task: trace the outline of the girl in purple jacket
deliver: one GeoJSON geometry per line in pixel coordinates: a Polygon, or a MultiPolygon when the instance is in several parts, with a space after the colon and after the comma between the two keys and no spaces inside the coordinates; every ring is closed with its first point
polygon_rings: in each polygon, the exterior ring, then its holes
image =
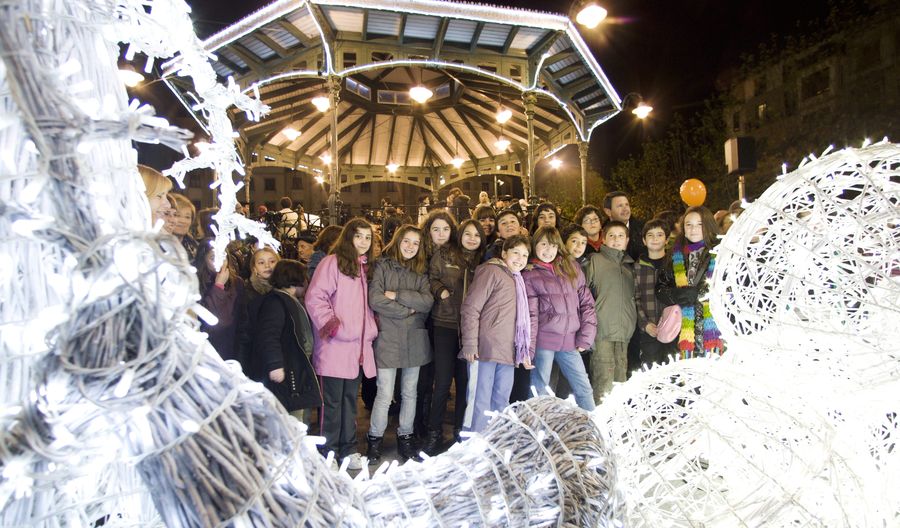
{"type": "Polygon", "coordinates": [[[594,301],[580,266],[569,255],[558,231],[553,227],[539,227],[531,240],[533,257],[529,268],[522,273],[528,295],[529,314],[531,323],[531,337],[529,349],[534,356],[534,369],[531,373],[531,384],[539,395],[546,394],[553,362],[557,363],[562,374],[569,383],[578,405],[589,412],[594,409],[593,392],[580,353],[592,346],[596,333],[596,321],[594,301]]]}
{"type": "Polygon", "coordinates": [[[527,370],[532,368],[532,357],[529,351],[530,327],[527,296],[521,274],[528,261],[529,251],[528,237],[515,235],[503,240],[501,258],[493,258],[476,269],[475,276],[460,310],[462,345],[460,357],[470,362],[467,412],[464,425],[472,431],[482,432],[489,420],[484,411],[500,411],[508,405],[513,383],[515,365],[523,365],[527,370]]]}
{"type": "Polygon", "coordinates": [[[377,335],[376,321],[368,302],[368,280],[373,272],[368,260],[372,257],[372,227],[365,219],[354,218],[345,225],[330,255],[324,258],[318,266],[306,293],[305,300],[316,338],[313,353],[313,365],[318,376],[323,395],[323,406],[320,412],[321,435],[325,437],[324,452],[333,451],[339,460],[350,457],[349,469],[362,468],[359,455],[356,451],[357,396],[362,372],[367,378],[375,377],[376,370],[372,343],[377,335]]]}

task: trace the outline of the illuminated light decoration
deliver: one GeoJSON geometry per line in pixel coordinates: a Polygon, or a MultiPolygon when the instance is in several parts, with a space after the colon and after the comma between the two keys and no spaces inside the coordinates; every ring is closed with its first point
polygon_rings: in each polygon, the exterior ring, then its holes
{"type": "Polygon", "coordinates": [[[584,26],[589,29],[594,29],[606,18],[608,13],[606,9],[594,3],[591,3],[579,11],[576,16],[576,22],[584,26]]]}
{"type": "Polygon", "coordinates": [[[302,135],[302,132],[290,126],[289,126],[281,131],[284,136],[290,141],[294,141],[302,135]]]}
{"type": "Polygon", "coordinates": [[[136,87],[145,80],[144,76],[138,72],[132,69],[124,68],[120,68],[118,72],[119,77],[124,84],[129,87],[136,87]]]}
{"type": "Polygon", "coordinates": [[[324,112],[328,111],[331,105],[330,99],[325,96],[317,96],[312,99],[311,102],[316,109],[320,112],[324,112]]]}
{"type": "Polygon", "coordinates": [[[464,159],[457,156],[457,157],[452,158],[450,162],[453,167],[458,169],[463,165],[465,160],[464,159]]]}
{"type": "Polygon", "coordinates": [[[631,112],[640,119],[644,119],[653,111],[653,107],[646,104],[644,102],[640,102],[631,112]]]}
{"type": "Polygon", "coordinates": [[[504,124],[509,121],[512,117],[512,112],[509,108],[501,107],[498,111],[496,115],[496,121],[500,124],[504,124]]]}
{"type": "Polygon", "coordinates": [[[324,184],[325,180],[323,176],[319,175],[318,175],[314,177],[314,180],[319,184],[324,184]]]}
{"type": "Polygon", "coordinates": [[[392,162],[390,163],[389,163],[385,166],[389,173],[394,173],[398,170],[399,166],[399,165],[393,162],[392,162]]]}
{"type": "Polygon", "coordinates": [[[498,150],[503,151],[507,150],[511,144],[509,140],[502,136],[500,136],[494,145],[498,150]]]}
{"type": "Polygon", "coordinates": [[[422,85],[418,85],[410,88],[409,93],[410,97],[419,104],[423,104],[430,99],[433,95],[433,91],[426,87],[422,85]]]}
{"type": "Polygon", "coordinates": [[[807,158],[802,167],[781,177],[740,215],[715,249],[716,263],[709,295],[712,313],[727,345],[723,357],[671,361],[633,374],[627,383],[618,384],[593,413],[600,429],[607,432],[619,479],[612,487],[623,494],[625,525],[640,528],[655,526],[887,526],[896,524],[900,497],[884,490],[900,487],[900,457],[894,441],[900,433],[896,395],[900,389],[900,356],[895,334],[900,314],[900,228],[900,146],[884,142],[861,149],[850,148],[807,158]]]}
{"type": "Polygon", "coordinates": [[[331,165],[333,160],[332,155],[331,157],[330,153],[325,153],[320,156],[320,158],[325,165],[331,165]]]}
{"type": "Polygon", "coordinates": [[[554,158],[549,161],[549,166],[554,170],[556,170],[560,168],[562,164],[561,160],[557,158],[554,158]]]}

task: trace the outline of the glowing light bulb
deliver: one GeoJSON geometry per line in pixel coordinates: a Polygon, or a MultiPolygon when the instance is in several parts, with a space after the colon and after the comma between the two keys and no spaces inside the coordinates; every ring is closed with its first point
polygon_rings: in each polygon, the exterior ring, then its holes
{"type": "Polygon", "coordinates": [[[333,160],[332,156],[328,153],[326,153],[322,155],[321,154],[320,158],[325,165],[329,165],[331,164],[333,160]]]}
{"type": "Polygon", "coordinates": [[[457,156],[458,157],[454,157],[451,161],[451,164],[457,169],[461,167],[464,162],[465,161],[461,158],[457,156]]]}
{"type": "Polygon", "coordinates": [[[326,112],[330,107],[330,101],[328,97],[322,96],[317,96],[310,101],[315,107],[315,108],[321,112],[326,112]]]}
{"type": "Polygon", "coordinates": [[[386,169],[391,173],[395,173],[399,167],[399,165],[393,162],[386,164],[386,169]]]}
{"type": "Polygon", "coordinates": [[[503,124],[510,120],[512,116],[512,111],[505,107],[501,107],[498,111],[496,115],[496,120],[498,123],[503,124]]]}
{"type": "Polygon", "coordinates": [[[409,94],[412,99],[421,104],[424,103],[433,96],[433,92],[429,89],[422,85],[412,87],[409,91],[409,94]]]}
{"type": "Polygon", "coordinates": [[[648,105],[641,101],[631,112],[640,119],[646,118],[652,111],[653,107],[648,105]]]}
{"type": "Polygon", "coordinates": [[[560,168],[562,164],[562,161],[557,158],[552,158],[549,162],[550,167],[555,170],[560,168]]]}
{"type": "Polygon", "coordinates": [[[145,79],[143,75],[133,70],[129,69],[118,69],[118,75],[121,81],[128,87],[134,87],[142,83],[145,79]]]}
{"type": "Polygon", "coordinates": [[[290,126],[289,126],[282,130],[282,133],[288,140],[293,141],[297,139],[297,138],[301,136],[302,132],[290,126]]]}
{"type": "Polygon", "coordinates": [[[319,176],[315,176],[314,180],[319,184],[323,184],[324,183],[324,179],[320,174],[319,176]]]}
{"type": "Polygon", "coordinates": [[[502,151],[506,151],[510,145],[510,141],[502,136],[500,136],[494,145],[498,150],[502,151]]]}
{"type": "Polygon", "coordinates": [[[594,3],[591,3],[582,9],[576,16],[576,22],[584,26],[589,29],[594,29],[607,17],[607,10],[594,3]]]}

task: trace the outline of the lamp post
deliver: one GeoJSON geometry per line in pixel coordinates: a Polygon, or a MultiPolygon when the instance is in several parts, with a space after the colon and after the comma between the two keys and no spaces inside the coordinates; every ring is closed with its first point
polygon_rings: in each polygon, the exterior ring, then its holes
{"type": "Polygon", "coordinates": [[[629,101],[633,106],[631,113],[641,120],[646,119],[653,110],[653,107],[646,103],[642,95],[636,92],[630,92],[623,97],[622,102],[623,108],[629,107],[629,101]]]}

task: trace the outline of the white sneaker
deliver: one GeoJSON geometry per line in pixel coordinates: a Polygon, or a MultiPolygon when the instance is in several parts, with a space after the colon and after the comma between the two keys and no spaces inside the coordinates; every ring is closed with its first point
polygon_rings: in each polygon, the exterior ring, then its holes
{"type": "Polygon", "coordinates": [[[358,471],[362,469],[363,466],[360,454],[354,453],[346,457],[346,460],[349,460],[347,467],[348,470],[358,471]]]}

